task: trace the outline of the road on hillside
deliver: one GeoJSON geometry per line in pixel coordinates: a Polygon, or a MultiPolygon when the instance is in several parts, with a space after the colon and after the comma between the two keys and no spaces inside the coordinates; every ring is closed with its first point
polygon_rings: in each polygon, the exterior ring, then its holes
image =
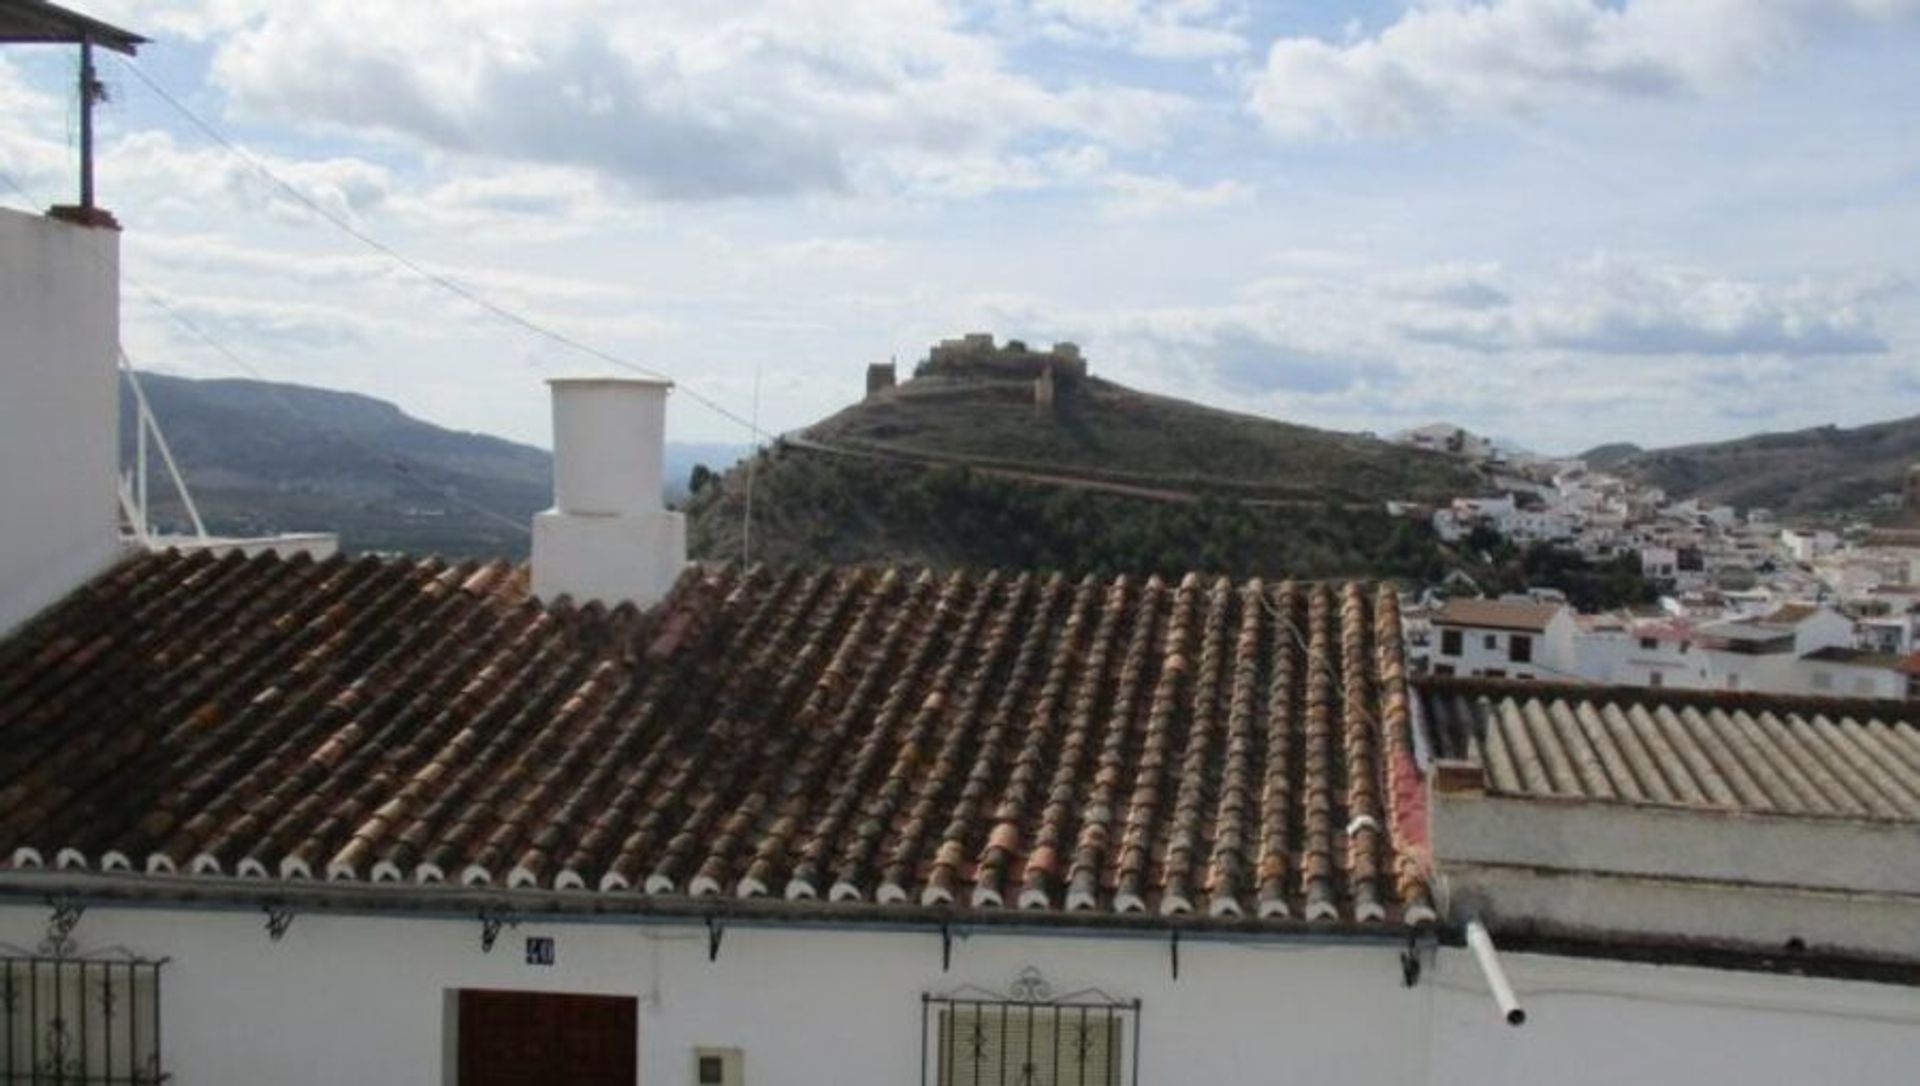
{"type": "MultiPolygon", "coordinates": [[[[1316,499],[1242,498],[1225,495],[1201,495],[1188,491],[1136,483],[1119,482],[1066,473],[1004,467],[965,457],[888,448],[835,446],[797,435],[787,435],[781,439],[787,447],[828,456],[927,466],[961,467],[984,475],[1022,482],[1175,503],[1195,504],[1208,497],[1253,508],[1286,509],[1324,509],[1329,503],[1316,499]]],[[[1336,505],[1350,511],[1371,511],[1383,508],[1382,502],[1343,502],[1336,505]]]]}

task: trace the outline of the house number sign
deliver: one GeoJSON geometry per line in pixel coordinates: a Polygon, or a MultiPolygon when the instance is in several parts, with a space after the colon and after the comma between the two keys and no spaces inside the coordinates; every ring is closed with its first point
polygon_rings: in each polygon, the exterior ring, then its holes
{"type": "Polygon", "coordinates": [[[526,964],[540,966],[554,966],[556,959],[555,941],[552,937],[532,936],[525,939],[525,958],[526,964]]]}

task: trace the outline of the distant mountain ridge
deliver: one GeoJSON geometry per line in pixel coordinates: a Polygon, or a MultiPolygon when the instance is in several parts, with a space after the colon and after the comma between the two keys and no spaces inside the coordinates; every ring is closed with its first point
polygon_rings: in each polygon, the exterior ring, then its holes
{"type": "Polygon", "coordinates": [[[1631,446],[1603,446],[1586,454],[1590,464],[1663,489],[1675,497],[1692,497],[1744,507],[1765,507],[1778,513],[1805,514],[1863,509],[1879,496],[1899,490],[1910,466],[1920,460],[1920,415],[1851,428],[1830,425],[1795,431],[1764,433],[1729,441],[1642,450],[1631,446]]]}
{"type": "MultiPolygon", "coordinates": [[[[531,516],[551,504],[551,456],[546,450],[482,434],[451,430],[412,417],[390,402],[359,394],[300,385],[240,379],[196,380],[142,372],[142,387],[212,532],[243,535],[296,531],[336,531],[350,551],[389,550],[457,556],[525,556],[531,516]]],[[[669,492],[684,492],[688,472],[696,461],[721,469],[744,453],[744,446],[668,443],[666,470],[669,492]]],[[[155,463],[152,499],[157,520],[182,530],[187,520],[155,463]]],[[[122,463],[132,463],[133,434],[131,392],[122,382],[122,463]]]]}

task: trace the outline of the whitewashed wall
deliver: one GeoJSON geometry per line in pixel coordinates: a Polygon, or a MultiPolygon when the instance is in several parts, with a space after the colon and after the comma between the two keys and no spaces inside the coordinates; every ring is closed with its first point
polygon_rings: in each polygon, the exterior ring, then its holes
{"type": "MultiPolygon", "coordinates": [[[[1635,1083],[1906,1082],[1920,1062],[1920,995],[1906,988],[1508,955],[1509,967],[1533,1018],[1517,1031],[1497,1019],[1469,956],[1444,950],[1415,990],[1402,987],[1396,950],[1387,947],[1183,942],[1181,980],[1171,980],[1166,941],[983,933],[955,941],[952,972],[942,975],[936,934],[732,928],[710,964],[703,927],[532,923],[504,932],[492,955],[481,953],[477,921],[299,915],[282,943],[269,942],[259,914],[92,908],[74,932],[83,950],[117,946],[174,959],[164,973],[165,1044],[176,1082],[198,1086],[364,1082],[445,1086],[450,1070],[445,1047],[447,991],[475,987],[627,994],[640,998],[640,1081],[650,1086],[690,1082],[694,1046],[740,1046],[750,1086],[919,1082],[920,994],[971,983],[1002,990],[1025,966],[1037,967],[1059,988],[1095,986],[1144,1001],[1141,1082],[1165,1086],[1193,1083],[1635,1083]],[[523,964],[525,936],[555,936],[558,963],[550,969],[523,964]]],[[[46,926],[44,908],[0,907],[0,941],[31,947],[46,926]]]]}
{"type": "Polygon", "coordinates": [[[115,488],[117,446],[118,235],[116,231],[80,227],[14,211],[0,209],[0,633],[7,630],[107,566],[118,551],[115,488]]]}

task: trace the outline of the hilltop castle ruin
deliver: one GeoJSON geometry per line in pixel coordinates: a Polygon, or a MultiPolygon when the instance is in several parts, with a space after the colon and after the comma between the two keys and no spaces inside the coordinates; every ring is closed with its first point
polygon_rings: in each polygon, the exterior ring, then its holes
{"type": "MultiPolygon", "coordinates": [[[[931,348],[926,359],[916,368],[915,376],[953,377],[998,380],[1022,380],[1031,382],[1035,407],[1041,414],[1053,414],[1058,389],[1088,376],[1088,366],[1077,343],[1057,342],[1048,350],[1035,350],[1016,338],[998,346],[992,333],[973,333],[943,340],[931,348]]],[[[897,377],[894,363],[873,364],[867,368],[866,393],[870,397],[894,387],[897,377]]]]}

